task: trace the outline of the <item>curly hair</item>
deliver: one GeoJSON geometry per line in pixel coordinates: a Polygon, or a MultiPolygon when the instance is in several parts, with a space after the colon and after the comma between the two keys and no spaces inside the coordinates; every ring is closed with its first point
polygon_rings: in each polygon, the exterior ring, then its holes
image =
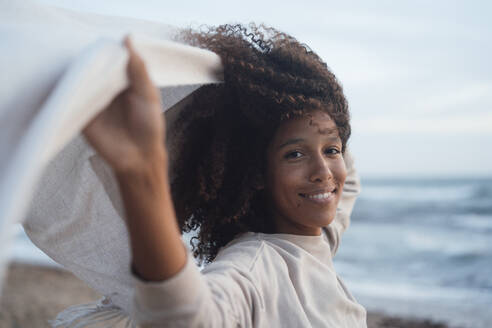
{"type": "Polygon", "coordinates": [[[270,233],[274,232],[268,209],[264,187],[265,181],[266,149],[280,123],[290,118],[302,116],[314,110],[321,110],[329,114],[337,126],[344,150],[351,131],[349,121],[348,105],[340,84],[324,62],[308,47],[289,35],[272,28],[252,24],[245,26],[237,24],[212,27],[199,31],[188,29],[181,32],[178,39],[191,45],[210,50],[219,55],[223,65],[224,83],[204,86],[195,91],[191,103],[182,110],[171,128],[173,140],[178,140],[179,144],[173,146],[174,151],[171,155],[173,163],[171,189],[179,224],[182,232],[197,231],[197,235],[190,240],[194,255],[200,262],[211,263],[221,248],[241,233],[248,231],[270,233]]]}

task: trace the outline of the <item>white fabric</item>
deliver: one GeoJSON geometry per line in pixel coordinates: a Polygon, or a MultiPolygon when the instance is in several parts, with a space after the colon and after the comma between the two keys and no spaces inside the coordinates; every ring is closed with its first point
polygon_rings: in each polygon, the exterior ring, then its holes
{"type": "Polygon", "coordinates": [[[141,327],[245,327],[301,327],[366,328],[366,311],[351,295],[335,271],[332,260],[338,248],[343,231],[348,227],[351,210],[360,189],[359,181],[349,159],[349,169],[347,182],[334,222],[325,228],[321,236],[305,236],[282,234],[245,233],[221,249],[215,261],[208,265],[200,275],[189,254],[186,266],[178,274],[163,282],[144,282],[137,279],[134,301],[133,316],[141,327]]]}
{"type": "Polygon", "coordinates": [[[0,260],[0,288],[2,280],[12,224],[23,220],[26,231],[34,243],[56,261],[70,270],[102,294],[110,296],[114,305],[128,311],[131,280],[129,269],[129,252],[119,196],[111,171],[79,135],[82,127],[127,86],[126,69],[128,53],[122,45],[122,38],[130,32],[136,49],[142,56],[153,80],[164,94],[163,110],[169,108],[202,84],[221,82],[221,67],[219,57],[213,53],[170,41],[177,31],[173,27],[149,22],[81,13],[40,5],[32,1],[0,0],[0,260]]]}

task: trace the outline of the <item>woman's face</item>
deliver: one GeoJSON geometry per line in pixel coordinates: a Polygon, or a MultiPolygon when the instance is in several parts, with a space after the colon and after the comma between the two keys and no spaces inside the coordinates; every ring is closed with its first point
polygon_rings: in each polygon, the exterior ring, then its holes
{"type": "Polygon", "coordinates": [[[329,225],[334,219],[346,176],[346,169],[342,153],[342,144],[335,124],[328,114],[320,111],[314,111],[308,116],[289,120],[282,123],[276,132],[267,150],[267,190],[272,211],[276,232],[303,235],[320,235],[321,227],[329,225]]]}

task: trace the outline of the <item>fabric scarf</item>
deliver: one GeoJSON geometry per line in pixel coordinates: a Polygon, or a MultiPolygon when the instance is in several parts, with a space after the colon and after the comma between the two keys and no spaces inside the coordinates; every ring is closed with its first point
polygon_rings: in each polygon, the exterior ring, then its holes
{"type": "Polygon", "coordinates": [[[56,327],[76,325],[80,327],[103,320],[121,321],[129,311],[133,285],[129,268],[130,258],[127,232],[125,228],[123,208],[112,171],[86,142],[80,133],[84,126],[118,94],[127,87],[126,66],[128,55],[121,43],[125,35],[130,34],[135,47],[144,60],[152,80],[161,90],[164,110],[170,116],[177,110],[179,101],[203,84],[220,82],[222,78],[220,59],[214,53],[172,41],[178,29],[167,25],[132,19],[102,16],[45,6],[31,1],[1,0],[0,5],[0,244],[0,290],[4,274],[9,247],[12,241],[13,224],[21,221],[32,242],[54,260],[73,273],[106,298],[100,302],[67,309],[52,324],[56,327]]]}

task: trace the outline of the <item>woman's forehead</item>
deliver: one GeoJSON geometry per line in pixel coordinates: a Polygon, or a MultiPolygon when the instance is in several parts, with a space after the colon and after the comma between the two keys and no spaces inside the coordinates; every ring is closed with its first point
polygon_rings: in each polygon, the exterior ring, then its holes
{"type": "Polygon", "coordinates": [[[327,113],[320,111],[315,111],[305,115],[287,120],[281,123],[276,133],[276,139],[288,138],[293,134],[309,134],[332,135],[338,136],[338,130],[335,123],[327,113]]]}

